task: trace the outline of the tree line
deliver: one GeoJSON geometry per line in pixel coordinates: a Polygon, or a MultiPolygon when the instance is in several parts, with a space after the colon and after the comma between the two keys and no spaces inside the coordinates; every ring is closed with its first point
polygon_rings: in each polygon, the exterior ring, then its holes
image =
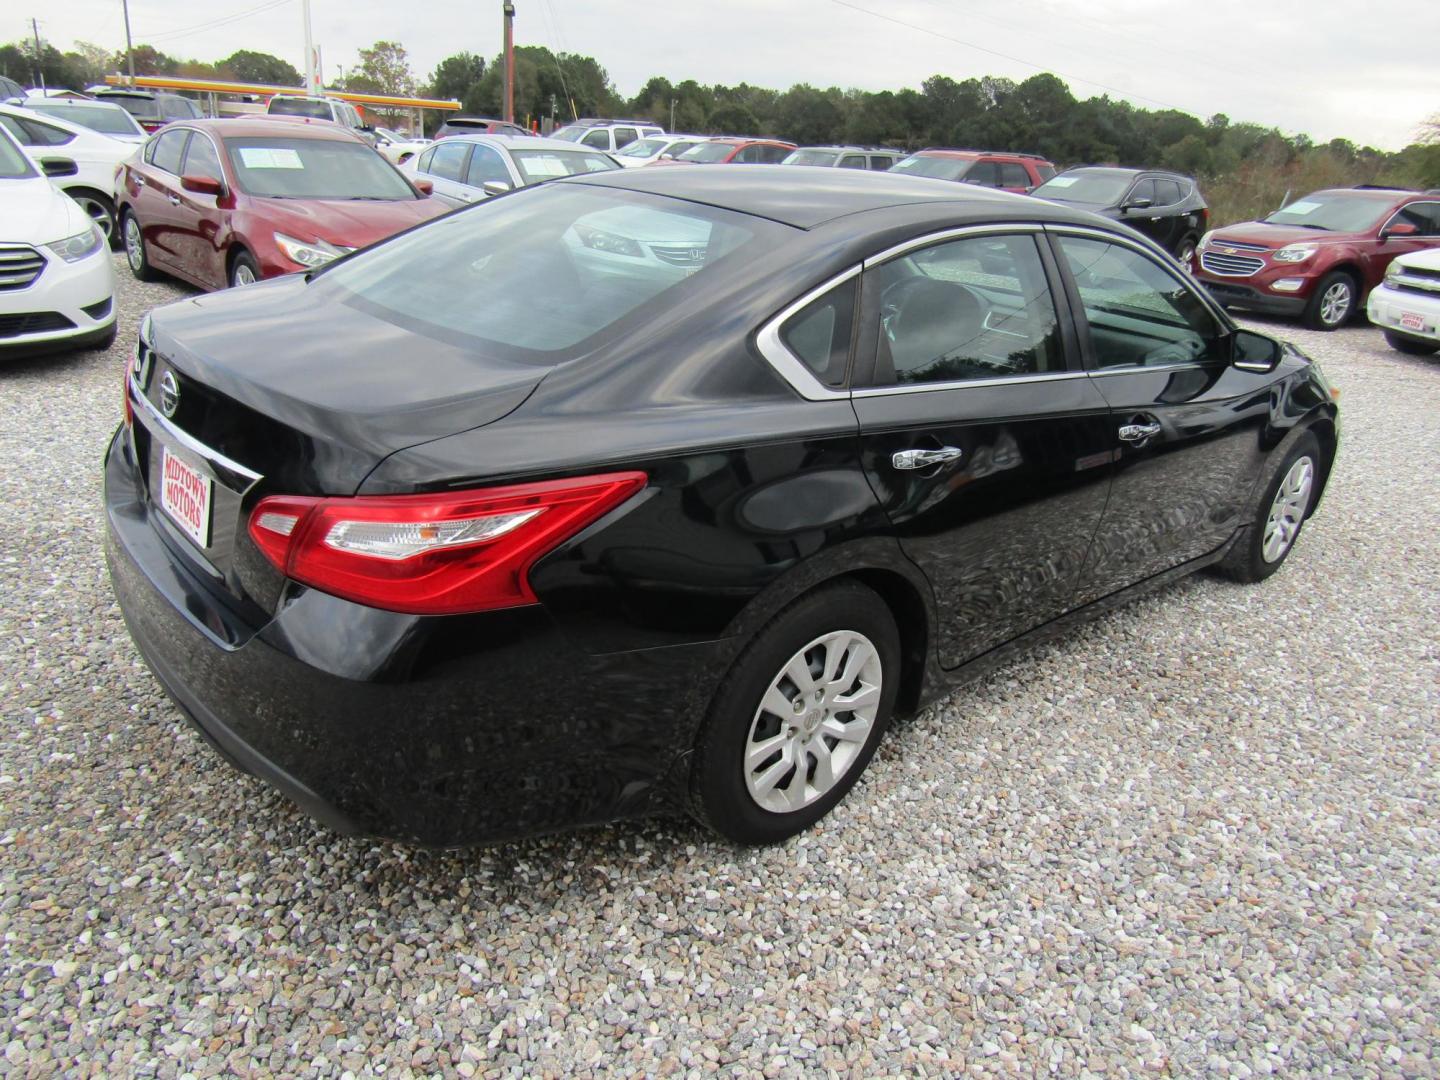
{"type": "MultiPolygon", "coordinates": [[[[520,122],[611,116],[653,120],[670,130],[698,134],[742,134],[781,137],[801,144],[852,143],[912,150],[932,145],[1040,153],[1060,165],[1087,163],[1171,168],[1200,178],[1221,222],[1273,211],[1286,196],[1326,186],[1372,183],[1440,188],[1440,116],[1423,126],[1412,145],[1394,153],[1336,138],[1326,143],[1218,114],[1204,119],[1173,109],[1148,110],[1105,95],[1079,100],[1062,79],[1046,72],[1021,81],[989,76],[959,80],[936,74],[914,89],[872,91],[796,84],[785,90],[653,77],[630,99],[620,94],[597,59],[536,46],[515,47],[515,109],[520,122]]],[[[354,67],[336,70],[328,81],[335,89],[456,99],[465,114],[499,116],[503,94],[501,60],[463,51],[443,59],[427,77],[417,76],[402,44],[380,40],[359,53],[354,67]]],[[[135,50],[136,72],[300,85],[301,73],[276,56],[244,50],[213,64],[171,57],[145,44],[135,50]]],[[[48,85],[84,86],[125,67],[125,55],[78,42],[74,51],[63,54],[44,44],[40,60],[48,85]]],[[[23,82],[33,81],[36,67],[32,43],[0,46],[0,71],[23,82]]],[[[431,112],[426,123],[437,126],[443,118],[431,112]]]]}

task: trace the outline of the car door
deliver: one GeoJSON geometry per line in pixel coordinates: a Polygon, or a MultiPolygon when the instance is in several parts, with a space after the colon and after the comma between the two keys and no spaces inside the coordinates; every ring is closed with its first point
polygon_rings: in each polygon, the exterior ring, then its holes
{"type": "MultiPolygon", "coordinates": [[[[210,288],[224,288],[228,283],[225,263],[227,251],[221,248],[227,233],[228,192],[218,195],[187,191],[177,182],[176,229],[174,247],[178,260],[188,276],[210,288]]],[[[191,176],[205,177],[226,184],[217,148],[208,134],[195,130],[189,140],[180,172],[180,177],[191,176]]]]}
{"type": "Polygon", "coordinates": [[[473,143],[460,138],[451,138],[439,143],[431,150],[423,154],[416,170],[432,180],[435,192],[447,198],[453,203],[466,203],[474,201],[482,196],[464,183],[468,161],[473,143]]]}
{"type": "Polygon", "coordinates": [[[837,167],[844,168],[864,170],[867,166],[865,155],[856,153],[842,155],[837,167]]]}
{"type": "Polygon", "coordinates": [[[153,151],[146,157],[150,167],[138,179],[143,180],[135,206],[150,261],[156,266],[187,276],[183,258],[185,216],[181,210],[179,176],[191,130],[183,127],[168,127],[157,134],[153,143],[153,151]]]}
{"type": "Polygon", "coordinates": [[[611,139],[611,131],[606,128],[593,128],[580,140],[581,144],[588,147],[608,152],[614,149],[611,139]]]}
{"type": "Polygon", "coordinates": [[[1264,458],[1261,449],[1270,407],[1269,375],[1239,370],[1230,363],[1230,331],[1182,272],[1172,269],[1138,243],[1106,234],[1050,225],[1061,271],[1065,275],[1090,375],[1110,409],[1110,427],[1104,449],[1114,458],[1114,478],[1108,504],[1076,597],[1086,603],[1216,550],[1241,525],[1250,492],[1264,458]]]}
{"type": "Polygon", "coordinates": [[[1163,230],[1159,227],[1159,216],[1155,209],[1157,197],[1154,178],[1144,177],[1135,182],[1120,202],[1120,221],[1142,235],[1162,243],[1163,230]]]}
{"type": "Polygon", "coordinates": [[[1168,252],[1175,253],[1185,230],[1186,216],[1182,205],[1184,190],[1178,181],[1157,176],[1154,180],[1155,201],[1152,207],[1151,222],[1153,229],[1150,236],[1168,252]]]}
{"type": "Polygon", "coordinates": [[[869,167],[871,171],[888,171],[894,163],[896,159],[889,155],[873,154],[869,156],[869,167]]]}
{"type": "Polygon", "coordinates": [[[1039,226],[953,230],[886,257],[863,270],[862,339],[869,352],[857,354],[857,385],[853,393],[865,470],[906,554],[924,570],[935,591],[940,620],[937,653],[942,666],[955,667],[1067,611],[1110,487],[1111,435],[1107,403],[1082,368],[1065,304],[1057,302],[1058,274],[1039,226]]]}

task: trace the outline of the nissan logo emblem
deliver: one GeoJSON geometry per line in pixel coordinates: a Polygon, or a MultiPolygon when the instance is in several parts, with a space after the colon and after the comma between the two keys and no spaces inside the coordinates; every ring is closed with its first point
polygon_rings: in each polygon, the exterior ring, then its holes
{"type": "Polygon", "coordinates": [[[178,382],[173,372],[167,370],[161,379],[160,394],[160,408],[165,417],[172,418],[178,408],[180,393],[178,382]]]}

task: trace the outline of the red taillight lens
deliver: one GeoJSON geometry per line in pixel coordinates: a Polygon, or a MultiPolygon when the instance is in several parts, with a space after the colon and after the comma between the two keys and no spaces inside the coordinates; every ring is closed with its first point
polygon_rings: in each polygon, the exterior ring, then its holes
{"type": "Polygon", "coordinates": [[[493,488],[419,495],[337,498],[272,496],[262,499],[251,512],[248,532],[260,550],[287,577],[320,590],[373,607],[416,614],[455,614],[536,603],[527,571],[538,560],[641,489],[647,480],[643,472],[625,472],[493,488]]]}

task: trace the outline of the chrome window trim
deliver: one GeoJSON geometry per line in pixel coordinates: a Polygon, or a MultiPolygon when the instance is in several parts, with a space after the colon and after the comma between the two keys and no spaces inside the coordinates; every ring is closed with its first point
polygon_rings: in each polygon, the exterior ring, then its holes
{"type": "Polygon", "coordinates": [[[133,401],[142,407],[145,423],[159,428],[169,437],[186,449],[200,457],[213,472],[226,471],[245,480],[247,486],[261,479],[261,474],[257,473],[198,440],[168,420],[140,390],[132,372],[126,379],[133,401]]]}
{"type": "Polygon", "coordinates": [[[815,401],[848,400],[851,395],[850,390],[833,388],[820,381],[805,363],[796,356],[784,345],[780,335],[780,328],[787,320],[810,303],[834,288],[861,274],[863,264],[857,264],[832,277],[795,300],[770,319],[757,331],[755,343],[758,351],[782,379],[804,398],[815,401]]]}
{"type": "Polygon", "coordinates": [[[866,387],[852,391],[854,397],[873,397],[925,392],[937,392],[950,390],[992,388],[1040,382],[1063,381],[1088,378],[1091,373],[1084,371],[1018,373],[1014,375],[989,378],[906,384],[898,384],[880,387],[866,387]]]}
{"type": "Polygon", "coordinates": [[[916,249],[955,239],[992,234],[1037,234],[1043,232],[1044,226],[1037,223],[997,223],[991,224],[954,227],[907,240],[864,259],[861,265],[862,269],[868,270],[916,249]]]}

